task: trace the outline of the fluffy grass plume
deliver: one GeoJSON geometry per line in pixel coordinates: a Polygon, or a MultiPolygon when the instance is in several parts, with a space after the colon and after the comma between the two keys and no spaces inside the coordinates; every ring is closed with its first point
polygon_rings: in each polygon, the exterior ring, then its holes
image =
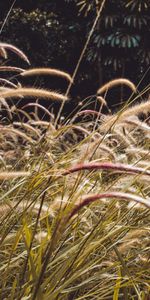
{"type": "Polygon", "coordinates": [[[5,59],[7,59],[7,54],[6,50],[2,47],[0,49],[0,56],[4,58],[5,59]]]}
{"type": "Polygon", "coordinates": [[[22,51],[18,48],[17,47],[7,43],[0,42],[0,49],[9,50],[15,53],[22,59],[29,64],[30,64],[30,63],[27,57],[23,52],[24,51],[22,51]]]}
{"type": "MultiPolygon", "coordinates": [[[[150,99],[146,100],[148,101],[142,102],[137,104],[132,106],[133,107],[128,107],[124,109],[124,107],[120,112],[110,116],[107,116],[104,123],[102,127],[102,130],[107,130],[117,123],[117,124],[122,122],[128,120],[128,118],[135,116],[135,117],[140,115],[141,114],[145,114],[146,117],[149,114],[150,110],[150,99]]],[[[142,125],[144,126],[146,125],[144,124],[142,125]]],[[[141,124],[139,124],[140,125],[141,127],[141,124]]]]}
{"type": "Polygon", "coordinates": [[[97,94],[99,95],[103,93],[108,91],[110,88],[120,85],[125,85],[129,87],[133,92],[136,92],[136,87],[130,80],[123,78],[117,78],[119,79],[115,79],[110,81],[101,87],[97,90],[97,94]]]}
{"type": "MultiPolygon", "coordinates": [[[[106,300],[149,299],[150,258],[149,242],[150,228],[150,136],[148,120],[139,121],[138,114],[144,111],[146,119],[149,111],[149,100],[131,107],[125,106],[120,112],[110,115],[105,115],[97,111],[83,107],[71,118],[67,118],[63,125],[55,120],[53,108],[47,109],[37,102],[30,102],[19,109],[16,100],[15,105],[7,102],[7,98],[13,98],[32,97],[64,101],[65,96],[55,92],[32,88],[15,87],[11,90],[11,82],[9,78],[1,81],[3,87],[7,83],[8,88],[0,92],[0,104],[2,113],[4,108],[7,118],[1,117],[0,132],[0,179],[1,183],[0,196],[0,293],[2,299],[18,300],[22,299],[42,300],[46,299],[61,300],[95,300],[99,299],[106,300]],[[42,110],[48,119],[41,119],[40,114],[42,110]]],[[[134,85],[121,79],[100,88],[100,94],[116,84],[126,84],[135,92],[134,85]]],[[[10,47],[4,47],[5,51],[13,49],[10,47]]],[[[105,106],[104,101],[100,103],[105,106]]]]}
{"type": "Polygon", "coordinates": [[[8,66],[0,66],[0,71],[12,72],[16,72],[20,73],[24,71],[24,70],[18,67],[8,66]]]}
{"type": "Polygon", "coordinates": [[[47,75],[61,77],[65,79],[70,82],[74,82],[73,81],[70,75],[67,73],[63,71],[57,69],[49,68],[36,68],[32,69],[26,70],[21,73],[22,76],[26,76],[43,75],[47,75]]]}
{"type": "Polygon", "coordinates": [[[36,97],[40,98],[49,99],[57,101],[66,101],[68,98],[62,94],[53,91],[41,90],[43,89],[29,88],[19,88],[17,89],[9,89],[8,91],[0,93],[0,97],[7,99],[8,98],[20,98],[20,96],[27,97],[36,97]]]}
{"type": "Polygon", "coordinates": [[[7,180],[16,178],[21,177],[25,177],[30,175],[30,174],[29,172],[25,172],[21,171],[19,172],[0,172],[0,180],[7,180]]]}

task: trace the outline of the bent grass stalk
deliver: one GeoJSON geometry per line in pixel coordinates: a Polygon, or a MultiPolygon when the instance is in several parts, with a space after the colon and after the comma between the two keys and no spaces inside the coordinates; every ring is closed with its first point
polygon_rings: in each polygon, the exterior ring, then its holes
{"type": "Polygon", "coordinates": [[[146,170],[145,169],[133,166],[119,163],[113,163],[105,162],[101,163],[91,162],[89,163],[85,163],[76,165],[73,167],[67,170],[62,174],[65,175],[66,175],[74,173],[79,171],[88,170],[94,171],[95,170],[112,170],[120,172],[124,172],[130,174],[142,174],[150,176],[150,171],[146,170]]]}
{"type": "Polygon", "coordinates": [[[27,97],[37,97],[45,99],[49,99],[57,101],[67,101],[68,99],[67,97],[62,94],[53,91],[41,90],[43,89],[26,88],[19,88],[17,89],[9,89],[8,91],[4,92],[0,92],[0,97],[7,98],[12,98],[12,97],[16,98],[20,98],[20,96],[27,97]]]}
{"type": "Polygon", "coordinates": [[[6,79],[2,78],[0,78],[0,83],[4,83],[4,85],[7,84],[11,86],[12,87],[17,88],[18,86],[10,81],[6,79]]]}
{"type": "Polygon", "coordinates": [[[25,70],[18,67],[8,66],[0,66],[0,73],[1,71],[4,72],[2,71],[11,72],[16,72],[20,73],[24,71],[25,70]]]}
{"type": "Polygon", "coordinates": [[[50,112],[49,111],[49,110],[44,107],[45,106],[38,104],[40,103],[29,103],[25,105],[21,108],[23,109],[29,107],[37,107],[44,111],[51,119],[54,119],[54,115],[50,112]]]}
{"type": "Polygon", "coordinates": [[[98,116],[102,116],[104,115],[100,112],[93,110],[85,110],[78,112],[76,115],[76,117],[84,115],[92,114],[98,116]]]}
{"type": "Polygon", "coordinates": [[[36,134],[40,139],[41,135],[38,131],[38,130],[34,128],[34,127],[27,123],[23,122],[13,122],[13,125],[20,127],[21,127],[34,134],[36,134]]]}
{"type": "Polygon", "coordinates": [[[120,78],[112,80],[105,84],[97,90],[97,93],[98,95],[103,93],[107,91],[111,88],[116,86],[121,85],[123,84],[127,86],[134,92],[136,92],[136,87],[130,80],[123,78],[120,78]]]}
{"type": "Polygon", "coordinates": [[[22,59],[30,65],[30,63],[27,57],[23,52],[24,51],[22,51],[16,47],[10,44],[6,43],[4,43],[0,42],[0,48],[9,50],[15,53],[22,59]]]}
{"type": "Polygon", "coordinates": [[[28,76],[41,75],[45,75],[61,77],[72,83],[73,83],[73,81],[70,75],[67,73],[63,71],[57,69],[47,68],[36,68],[34,69],[24,70],[21,74],[21,76],[25,77],[28,76]]]}
{"type": "Polygon", "coordinates": [[[110,191],[110,192],[93,195],[84,196],[86,197],[83,199],[81,199],[75,203],[75,208],[73,208],[73,209],[68,217],[68,220],[72,218],[75,214],[79,212],[79,210],[85,206],[86,206],[91,203],[100,199],[105,198],[113,198],[122,201],[126,201],[128,202],[133,201],[137,203],[139,203],[143,205],[149,209],[150,209],[150,199],[145,199],[136,195],[131,194],[127,193],[113,192],[110,191]]]}
{"type": "Polygon", "coordinates": [[[7,59],[7,54],[6,50],[2,47],[0,49],[0,56],[1,56],[5,59],[7,59]]]}
{"type": "Polygon", "coordinates": [[[24,140],[28,141],[29,143],[34,144],[35,142],[33,139],[26,134],[20,130],[16,129],[12,127],[3,127],[1,128],[0,129],[1,133],[5,135],[5,134],[9,134],[7,135],[12,136],[12,134],[15,134],[15,136],[19,136],[20,137],[24,140]]]}

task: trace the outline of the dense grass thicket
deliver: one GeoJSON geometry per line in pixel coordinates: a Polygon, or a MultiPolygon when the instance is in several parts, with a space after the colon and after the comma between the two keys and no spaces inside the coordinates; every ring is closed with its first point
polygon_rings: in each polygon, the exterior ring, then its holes
{"type": "Polygon", "coordinates": [[[23,85],[21,78],[28,76],[50,76],[61,77],[71,85],[73,80],[70,75],[62,71],[48,68],[34,69],[30,68],[25,70],[20,68],[5,66],[5,60],[11,50],[29,65],[29,60],[23,52],[14,46],[4,43],[0,43],[0,54],[3,58],[3,63],[0,67],[0,71],[9,76],[1,76],[0,99],[1,114],[0,127],[0,259],[0,289],[1,299],[21,300],[34,299],[42,300],[102,299],[116,300],[136,299],[145,300],[150,298],[150,168],[150,128],[149,123],[150,99],[144,99],[144,95],[148,90],[149,86],[139,94],[138,89],[132,82],[124,78],[116,79],[99,88],[94,97],[83,100],[79,108],[65,119],[60,115],[64,104],[70,97],[57,91],[42,90],[38,87],[27,87],[23,85]],[[107,106],[107,91],[115,86],[119,86],[125,84],[131,91],[131,96],[118,112],[112,114],[107,106]],[[52,102],[60,102],[60,110],[57,116],[53,114],[52,102]],[[88,106],[91,101],[99,102],[99,110],[89,110],[88,106]],[[52,108],[48,109],[40,103],[41,98],[52,108]],[[104,106],[108,113],[104,115],[101,110],[104,106]]]}

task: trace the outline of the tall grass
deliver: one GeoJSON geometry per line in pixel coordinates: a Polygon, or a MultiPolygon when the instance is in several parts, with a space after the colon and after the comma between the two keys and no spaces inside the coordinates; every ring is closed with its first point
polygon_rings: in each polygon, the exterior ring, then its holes
{"type": "MultiPolygon", "coordinates": [[[[38,103],[31,102],[21,108],[17,107],[16,97],[22,101],[23,96],[39,98],[51,98],[55,101],[64,101],[65,96],[55,91],[42,90],[13,85],[11,79],[7,82],[1,80],[2,89],[7,84],[12,87],[0,91],[0,100],[1,110],[7,114],[7,121],[1,117],[0,132],[0,179],[1,183],[0,198],[0,249],[1,299],[36,299],[40,300],[44,299],[114,299],[148,299],[150,292],[150,253],[149,249],[150,223],[150,131],[148,115],[150,109],[149,99],[143,103],[133,105],[135,97],[132,101],[132,108],[129,102],[118,113],[104,116],[101,111],[98,112],[82,108],[73,118],[68,119],[66,123],[56,123],[54,114],[38,103]],[[47,115],[47,121],[40,119],[39,114],[40,109],[47,115]],[[139,115],[142,111],[146,118],[140,122],[139,115]],[[85,121],[84,116],[92,115],[91,121],[85,121]],[[12,121],[17,114],[19,121],[12,121]],[[28,106],[34,110],[27,112],[28,106]]],[[[13,46],[4,43],[0,45],[3,52],[9,50],[15,51],[21,58],[28,62],[26,56],[13,46]]],[[[130,88],[135,91],[135,86],[126,79],[120,79],[114,84],[127,83],[130,88]]],[[[114,87],[112,83],[98,89],[102,92],[109,88],[114,87]]],[[[27,70],[21,75],[31,75],[31,70],[27,70]]],[[[71,78],[69,74],[65,74],[64,79],[71,78]]],[[[53,75],[59,74],[56,69],[53,75]]]]}

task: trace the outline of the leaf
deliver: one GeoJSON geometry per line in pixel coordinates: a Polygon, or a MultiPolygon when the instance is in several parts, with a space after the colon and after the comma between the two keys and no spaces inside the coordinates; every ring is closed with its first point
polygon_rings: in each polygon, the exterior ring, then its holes
{"type": "Polygon", "coordinates": [[[122,275],[121,274],[121,267],[118,267],[118,278],[116,280],[116,285],[114,287],[114,291],[113,300],[118,300],[119,298],[119,293],[121,286],[122,275]]]}

